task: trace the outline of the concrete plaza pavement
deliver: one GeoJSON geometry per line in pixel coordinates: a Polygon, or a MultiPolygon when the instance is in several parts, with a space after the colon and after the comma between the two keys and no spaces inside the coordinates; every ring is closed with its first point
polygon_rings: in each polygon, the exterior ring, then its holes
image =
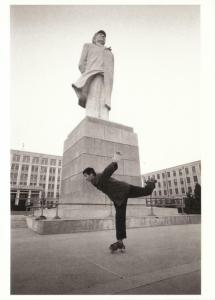
{"type": "Polygon", "coordinates": [[[119,252],[111,254],[108,247],[115,239],[115,230],[66,234],[40,235],[26,228],[11,229],[11,295],[60,295],[119,294],[128,294],[157,295],[168,294],[177,295],[201,293],[201,245],[201,225],[197,224],[166,226],[127,229],[126,249],[124,253],[119,252]]]}

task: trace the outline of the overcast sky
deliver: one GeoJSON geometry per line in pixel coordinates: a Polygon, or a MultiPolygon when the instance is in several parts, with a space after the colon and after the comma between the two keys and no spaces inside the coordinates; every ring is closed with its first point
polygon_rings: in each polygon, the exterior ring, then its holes
{"type": "Polygon", "coordinates": [[[44,6],[12,6],[11,11],[11,148],[21,150],[24,142],[24,150],[57,155],[63,155],[63,143],[67,136],[80,122],[85,116],[85,110],[78,105],[75,93],[71,87],[71,83],[76,81],[80,75],[78,68],[78,64],[83,44],[91,41],[93,34],[100,29],[105,30],[107,34],[106,45],[112,47],[115,63],[114,83],[112,97],[112,109],[110,113],[110,121],[133,127],[138,136],[141,167],[141,172],[145,173],[201,159],[200,152],[200,15],[199,5],[177,5],[103,6],[71,6],[44,6]]]}

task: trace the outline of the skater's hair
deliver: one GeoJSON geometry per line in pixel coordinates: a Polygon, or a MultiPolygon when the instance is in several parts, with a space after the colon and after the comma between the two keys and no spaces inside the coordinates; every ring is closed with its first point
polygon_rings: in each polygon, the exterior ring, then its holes
{"type": "Polygon", "coordinates": [[[85,174],[85,173],[89,175],[92,174],[95,176],[96,176],[96,173],[94,169],[90,167],[87,168],[83,170],[83,174],[85,174]]]}

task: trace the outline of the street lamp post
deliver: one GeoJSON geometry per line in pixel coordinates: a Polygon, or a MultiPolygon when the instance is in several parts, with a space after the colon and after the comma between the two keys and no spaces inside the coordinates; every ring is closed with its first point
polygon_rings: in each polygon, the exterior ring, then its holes
{"type": "Polygon", "coordinates": [[[186,181],[185,170],[184,166],[182,167],[183,173],[182,171],[185,185],[185,193],[187,194],[188,191],[186,181]]]}
{"type": "Polygon", "coordinates": [[[41,190],[39,193],[39,197],[41,208],[41,215],[36,219],[38,220],[42,220],[47,219],[43,214],[44,205],[45,199],[45,195],[43,191],[43,194],[41,190]]]}
{"type": "Polygon", "coordinates": [[[167,178],[167,173],[165,169],[165,177],[167,189],[168,198],[170,198],[169,191],[168,181],[167,178]]]}

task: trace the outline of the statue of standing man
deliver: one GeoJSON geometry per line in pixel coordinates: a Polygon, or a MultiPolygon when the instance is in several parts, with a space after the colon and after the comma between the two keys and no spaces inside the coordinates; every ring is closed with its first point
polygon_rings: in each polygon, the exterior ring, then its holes
{"type": "Polygon", "coordinates": [[[79,69],[82,74],[80,78],[72,85],[77,95],[79,100],[78,104],[86,109],[86,115],[97,118],[102,119],[109,120],[109,112],[111,108],[111,95],[113,83],[114,58],[110,48],[105,47],[106,34],[102,29],[94,34],[92,41],[92,43],[86,43],[84,44],[79,64],[79,69]]]}

